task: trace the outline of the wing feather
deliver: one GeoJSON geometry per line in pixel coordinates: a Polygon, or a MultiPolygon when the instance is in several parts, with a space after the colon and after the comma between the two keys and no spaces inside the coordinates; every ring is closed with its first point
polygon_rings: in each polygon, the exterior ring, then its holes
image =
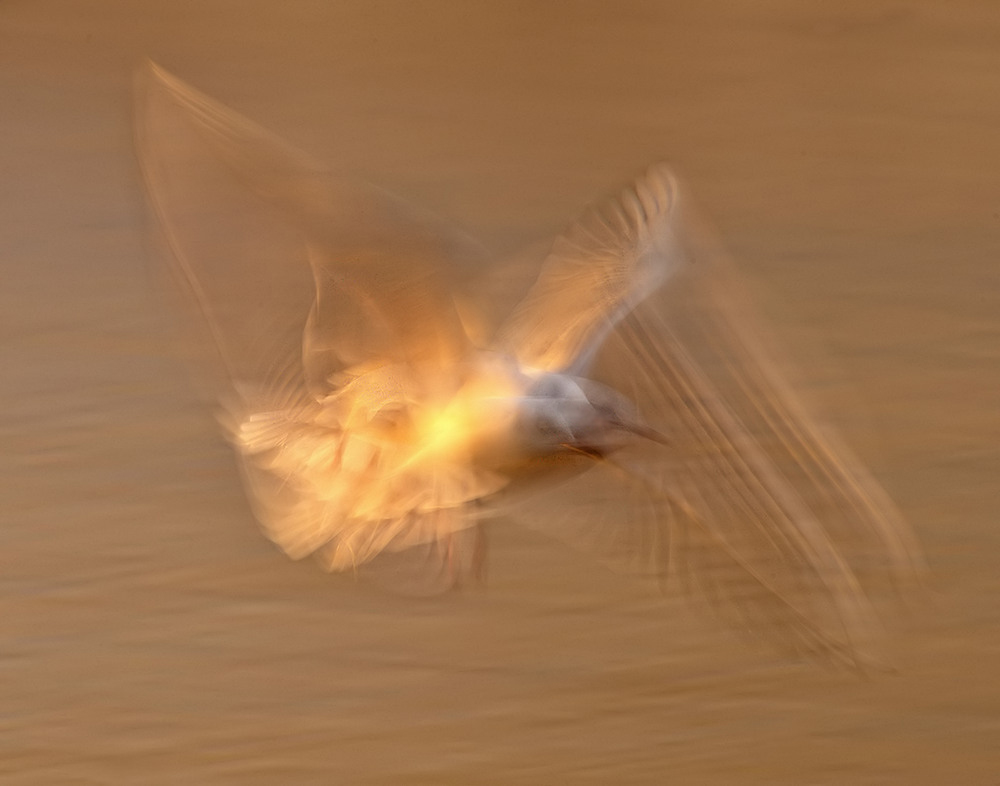
{"type": "Polygon", "coordinates": [[[516,357],[524,366],[550,371],[565,371],[584,376],[596,349],[618,321],[672,273],[671,263],[678,257],[672,218],[677,199],[676,183],[668,167],[657,164],[613,198],[597,203],[556,240],[542,266],[538,279],[498,334],[498,348],[516,357]]]}
{"type": "Polygon", "coordinates": [[[300,151],[151,63],[136,75],[136,143],[148,194],[182,282],[202,312],[232,378],[258,381],[291,354],[301,359],[308,383],[321,387],[336,370],[376,357],[444,365],[468,349],[451,293],[480,269],[484,254],[478,244],[440,220],[370,185],[335,176],[300,151]]]}
{"type": "MultiPolygon", "coordinates": [[[[868,470],[804,404],[765,332],[759,328],[730,264],[708,238],[673,179],[672,242],[684,248],[683,256],[647,256],[645,266],[662,265],[661,274],[644,274],[661,284],[621,300],[623,312],[595,353],[591,376],[631,394],[645,422],[666,437],[667,446],[639,442],[605,465],[548,492],[549,499],[536,501],[549,515],[533,519],[541,529],[598,552],[615,566],[678,578],[682,586],[697,590],[725,617],[778,643],[859,667],[877,662],[881,630],[876,598],[888,582],[898,588],[913,586],[922,568],[918,547],[905,522],[868,470]],[[616,482],[619,494],[608,492],[616,482]]],[[[633,259],[630,230],[619,224],[621,254],[633,259]]]]}
{"type": "MultiPolygon", "coordinates": [[[[443,589],[478,569],[472,556],[479,522],[465,509],[468,499],[487,492],[493,479],[459,476],[434,468],[419,477],[384,468],[395,460],[391,446],[367,442],[349,427],[336,406],[336,393],[360,369],[399,368],[417,390],[447,384],[469,347],[451,295],[478,270],[484,256],[477,244],[437,219],[371,186],[337,177],[267,131],[150,63],[136,75],[136,148],[149,202],[167,247],[167,258],[186,299],[215,349],[204,354],[212,386],[227,407],[222,422],[236,451],[255,514],[269,537],[294,559],[315,553],[329,569],[361,569],[382,553],[413,553],[406,580],[443,589]],[[369,510],[372,499],[384,501],[392,511],[369,510]],[[395,480],[383,483],[379,467],[395,480]]],[[[404,561],[396,558],[394,574],[403,569],[404,561]]]]}

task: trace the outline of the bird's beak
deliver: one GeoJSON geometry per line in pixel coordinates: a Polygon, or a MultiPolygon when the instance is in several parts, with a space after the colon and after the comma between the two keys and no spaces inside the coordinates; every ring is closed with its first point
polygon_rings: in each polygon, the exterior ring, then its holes
{"type": "Polygon", "coordinates": [[[636,422],[617,422],[615,425],[626,432],[634,434],[642,438],[664,445],[669,445],[670,443],[666,436],[642,423],[636,422]]]}
{"type": "Polygon", "coordinates": [[[655,429],[651,428],[640,423],[633,423],[625,427],[625,430],[630,432],[644,439],[648,439],[661,445],[669,445],[671,441],[655,429]]]}

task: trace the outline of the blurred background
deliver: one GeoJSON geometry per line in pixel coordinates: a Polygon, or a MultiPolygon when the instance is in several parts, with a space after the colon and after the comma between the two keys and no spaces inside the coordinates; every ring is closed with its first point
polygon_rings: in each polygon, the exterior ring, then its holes
{"type": "Polygon", "coordinates": [[[0,4],[0,624],[0,781],[12,784],[90,783],[607,784],[996,783],[1000,775],[1000,537],[996,523],[1000,460],[1000,7],[980,2],[467,2],[6,0],[0,4]],[[671,161],[747,275],[761,310],[798,362],[804,384],[833,403],[837,425],[897,501],[923,541],[930,571],[926,591],[893,626],[897,673],[866,679],[784,659],[743,640],[677,599],[659,597],[524,529],[496,529],[487,588],[430,601],[403,600],[281,556],[257,531],[210,407],[191,382],[171,312],[158,284],[131,137],[131,73],[147,57],[313,154],[451,216],[502,255],[555,233],[589,201],[657,159],[671,161]]]}

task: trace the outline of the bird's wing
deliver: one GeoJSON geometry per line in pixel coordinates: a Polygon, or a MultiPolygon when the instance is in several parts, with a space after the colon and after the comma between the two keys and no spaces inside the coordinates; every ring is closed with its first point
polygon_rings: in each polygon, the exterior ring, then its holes
{"type": "Polygon", "coordinates": [[[872,600],[888,584],[912,584],[921,562],[912,534],[883,490],[850,451],[809,413],[747,305],[733,269],[699,226],[687,199],[677,200],[685,212],[672,215],[676,236],[685,247],[685,262],[667,258],[649,261],[672,273],[671,279],[638,302],[612,329],[596,354],[591,374],[632,397],[646,423],[666,437],[666,447],[652,442],[638,443],[614,458],[629,474],[627,481],[615,467],[602,466],[550,492],[547,517],[534,519],[539,525],[645,571],[674,574],[715,602],[715,607],[776,640],[858,665],[880,637],[872,600]]]}
{"type": "Polygon", "coordinates": [[[378,358],[399,362],[418,361],[441,365],[466,349],[466,339],[452,301],[452,289],[482,261],[482,249],[465,235],[374,187],[330,175],[323,167],[263,129],[150,63],[139,71],[136,81],[136,144],[148,196],[178,276],[213,335],[230,379],[255,382],[298,360],[306,383],[323,388],[332,372],[378,358]]]}
{"type": "Polygon", "coordinates": [[[584,375],[595,352],[611,329],[633,307],[668,278],[679,255],[672,218],[677,198],[676,182],[670,170],[663,164],[654,166],[615,197],[593,205],[555,241],[533,286],[500,330],[496,342],[499,349],[518,358],[523,366],[584,375]]]}
{"type": "MultiPolygon", "coordinates": [[[[377,563],[378,553],[397,554],[391,575],[405,573],[413,584],[448,584],[475,570],[476,522],[469,517],[453,477],[431,477],[433,487],[408,511],[402,499],[393,513],[348,516],[331,496],[339,465],[331,458],[349,436],[325,403],[347,377],[375,368],[401,368],[413,385],[403,392],[411,398],[445,380],[467,350],[467,339],[452,301],[452,290],[478,270],[482,249],[458,231],[370,186],[333,177],[309,157],[150,63],[136,75],[136,147],[151,210],[158,223],[172,271],[194,318],[213,339],[204,363],[214,390],[225,402],[224,424],[235,447],[257,517],[270,538],[294,558],[315,552],[330,569],[361,568],[377,563]]],[[[341,483],[335,487],[348,494],[356,491],[341,483]]]]}

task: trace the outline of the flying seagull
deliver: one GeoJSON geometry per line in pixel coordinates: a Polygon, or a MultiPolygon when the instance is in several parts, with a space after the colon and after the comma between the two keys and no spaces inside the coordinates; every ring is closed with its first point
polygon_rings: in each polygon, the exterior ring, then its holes
{"type": "Polygon", "coordinates": [[[911,583],[921,564],[914,538],[883,490],[837,438],[808,414],[741,296],[731,266],[700,230],[689,199],[668,166],[655,164],[616,194],[588,208],[535,266],[496,264],[478,243],[443,221],[375,187],[336,175],[257,125],[149,62],[136,76],[136,145],[150,206],[194,322],[204,330],[205,366],[223,409],[220,419],[235,452],[256,517],[269,538],[294,560],[312,554],[330,571],[361,571],[384,560],[434,589],[448,589],[482,575],[486,551],[484,521],[516,520],[590,550],[609,564],[669,580],[710,600],[723,616],[780,644],[857,667],[872,661],[881,632],[873,593],[911,583]]]}

